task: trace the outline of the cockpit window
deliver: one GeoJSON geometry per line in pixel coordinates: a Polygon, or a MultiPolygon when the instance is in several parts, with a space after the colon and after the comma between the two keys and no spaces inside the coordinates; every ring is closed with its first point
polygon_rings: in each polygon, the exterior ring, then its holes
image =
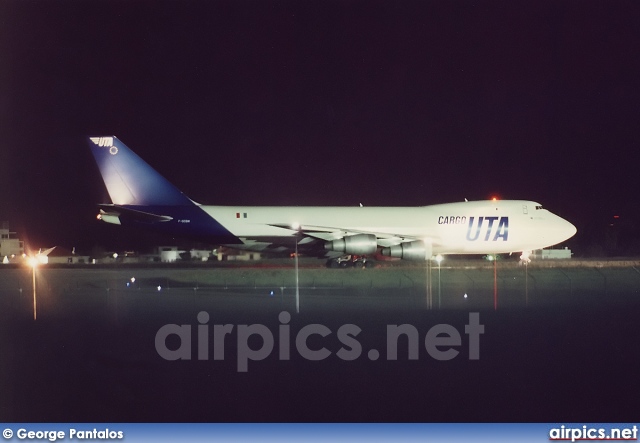
{"type": "Polygon", "coordinates": [[[538,205],[534,207],[536,208],[534,209],[538,210],[542,210],[544,208],[540,205],[538,205]]]}

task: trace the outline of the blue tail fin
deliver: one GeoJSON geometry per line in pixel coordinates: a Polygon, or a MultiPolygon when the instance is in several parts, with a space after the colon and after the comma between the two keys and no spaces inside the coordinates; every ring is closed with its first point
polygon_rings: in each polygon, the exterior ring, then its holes
{"type": "Polygon", "coordinates": [[[89,144],[98,166],[112,201],[115,205],[155,206],[182,206],[195,204],[191,200],[132,151],[123,143],[114,136],[89,137],[89,144]]]}

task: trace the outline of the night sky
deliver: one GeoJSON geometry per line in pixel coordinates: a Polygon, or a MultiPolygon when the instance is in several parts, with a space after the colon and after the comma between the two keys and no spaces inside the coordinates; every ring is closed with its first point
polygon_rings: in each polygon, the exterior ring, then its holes
{"type": "Polygon", "coordinates": [[[640,152],[640,17],[637,2],[609,1],[462,2],[440,1],[152,1],[0,1],[0,217],[34,247],[61,245],[69,248],[116,244],[120,231],[95,221],[96,204],[110,201],[85,140],[88,135],[115,135],[193,199],[206,204],[415,206],[492,197],[535,200],[578,226],[575,245],[587,245],[594,226],[616,215],[635,224],[640,218],[640,152]]]}

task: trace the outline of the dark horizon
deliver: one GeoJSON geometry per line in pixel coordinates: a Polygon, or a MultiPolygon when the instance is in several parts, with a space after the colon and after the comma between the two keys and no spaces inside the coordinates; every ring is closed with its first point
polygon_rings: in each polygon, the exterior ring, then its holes
{"type": "Polygon", "coordinates": [[[606,240],[608,227],[617,215],[619,250],[640,250],[640,210],[634,191],[640,185],[637,120],[640,113],[639,62],[634,56],[640,47],[634,2],[589,3],[548,1],[525,4],[490,2],[479,5],[438,2],[183,2],[7,2],[1,2],[0,57],[5,68],[0,75],[0,216],[31,245],[89,248],[99,243],[108,248],[138,236],[96,222],[97,204],[110,201],[85,141],[89,135],[115,135],[192,199],[207,204],[373,206],[414,206],[493,197],[534,200],[578,226],[578,235],[567,244],[584,252],[606,240]]]}

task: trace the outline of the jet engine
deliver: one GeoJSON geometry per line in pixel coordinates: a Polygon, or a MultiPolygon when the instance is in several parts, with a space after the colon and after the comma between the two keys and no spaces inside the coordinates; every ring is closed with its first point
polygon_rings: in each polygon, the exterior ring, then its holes
{"type": "Polygon", "coordinates": [[[377,240],[375,235],[371,234],[358,234],[354,235],[348,236],[325,243],[325,250],[341,252],[348,254],[354,254],[358,255],[371,254],[375,253],[377,248],[377,240]]]}
{"type": "Polygon", "coordinates": [[[429,260],[432,255],[432,248],[431,244],[428,244],[421,240],[402,243],[380,250],[383,256],[395,257],[410,260],[429,260]]]}

